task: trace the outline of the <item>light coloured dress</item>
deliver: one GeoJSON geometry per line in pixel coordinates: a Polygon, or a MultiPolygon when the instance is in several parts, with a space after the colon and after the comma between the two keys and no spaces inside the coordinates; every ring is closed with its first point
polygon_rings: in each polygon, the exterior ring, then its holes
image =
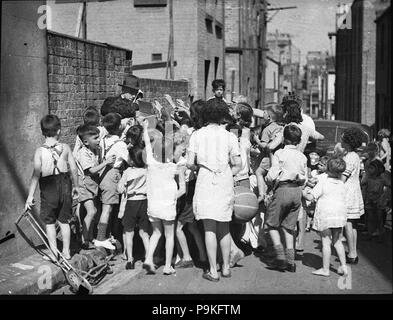
{"type": "Polygon", "coordinates": [[[159,219],[169,221],[175,220],[176,216],[176,212],[177,194],[178,190],[175,176],[178,172],[178,168],[176,164],[171,162],[167,163],[162,163],[154,159],[151,146],[148,144],[146,147],[147,179],[147,189],[148,211],[149,220],[159,219]]]}
{"type": "Polygon", "coordinates": [[[189,151],[196,154],[197,163],[200,167],[198,174],[193,201],[193,208],[196,220],[207,219],[211,219],[216,221],[225,222],[231,221],[233,211],[234,199],[234,182],[230,165],[230,157],[235,156],[240,156],[239,144],[236,136],[218,125],[214,124],[210,124],[194,132],[191,136],[189,144],[189,151]]]}
{"type": "Polygon", "coordinates": [[[346,186],[345,193],[346,197],[347,211],[348,219],[359,219],[364,213],[364,206],[360,184],[360,166],[361,162],[360,158],[356,152],[351,151],[346,154],[343,158],[346,163],[346,169],[343,174],[348,178],[344,185],[346,186]]]}
{"type": "Polygon", "coordinates": [[[347,210],[345,193],[346,189],[345,185],[341,180],[328,177],[324,177],[318,181],[318,182],[311,192],[315,200],[317,200],[313,223],[313,229],[319,231],[323,231],[329,228],[340,228],[345,226],[347,219],[347,210]]]}

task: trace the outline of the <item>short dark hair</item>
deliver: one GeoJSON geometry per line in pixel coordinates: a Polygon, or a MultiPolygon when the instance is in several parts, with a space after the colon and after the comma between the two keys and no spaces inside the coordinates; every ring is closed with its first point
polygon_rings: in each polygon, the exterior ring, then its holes
{"type": "Polygon", "coordinates": [[[327,163],[331,158],[328,156],[322,156],[319,161],[320,164],[327,165],[327,163]]]}
{"type": "Polygon", "coordinates": [[[285,144],[297,145],[299,144],[301,140],[302,132],[300,128],[298,126],[294,125],[289,125],[285,126],[283,134],[284,138],[284,142],[286,142],[285,144]]]}
{"type": "Polygon", "coordinates": [[[210,99],[212,100],[208,100],[202,109],[202,118],[204,123],[213,123],[220,124],[222,120],[228,117],[229,115],[229,109],[227,105],[224,101],[217,99],[210,99]]]}
{"type": "Polygon", "coordinates": [[[48,114],[42,118],[40,123],[41,127],[42,134],[46,137],[53,137],[57,135],[58,130],[62,129],[61,128],[61,124],[60,120],[57,116],[52,114],[48,114]]]}
{"type": "Polygon", "coordinates": [[[225,85],[226,87],[225,81],[222,79],[216,79],[212,81],[212,85],[213,91],[217,90],[220,86],[221,87],[225,90],[225,85]]]}
{"type": "Polygon", "coordinates": [[[92,136],[99,135],[100,133],[99,129],[95,126],[86,124],[82,124],[84,125],[80,125],[77,129],[77,133],[82,142],[83,142],[85,138],[92,136]]]}
{"type": "Polygon", "coordinates": [[[331,176],[338,179],[339,178],[340,178],[342,174],[346,169],[346,163],[342,158],[338,157],[333,157],[327,161],[327,171],[330,175],[331,176]]]}
{"type": "Polygon", "coordinates": [[[345,129],[343,133],[341,138],[342,142],[349,146],[352,149],[347,151],[353,151],[360,147],[362,144],[363,137],[363,133],[359,128],[355,127],[350,127],[345,129]]]}
{"type": "Polygon", "coordinates": [[[138,105],[129,100],[125,98],[124,99],[119,96],[115,96],[117,97],[107,97],[104,101],[102,106],[101,107],[101,115],[104,116],[110,113],[117,113],[123,118],[134,118],[136,114],[136,112],[138,105]]]}
{"type": "Polygon", "coordinates": [[[226,130],[231,132],[235,134],[235,132],[237,132],[236,136],[238,137],[236,138],[240,138],[242,134],[242,126],[238,124],[232,123],[228,123],[230,124],[227,124],[225,128],[226,128],[226,130]]]}
{"type": "Polygon", "coordinates": [[[136,145],[129,149],[129,154],[130,158],[133,163],[135,167],[140,168],[144,168],[146,165],[143,158],[144,154],[144,148],[138,145],[136,145]]]}
{"type": "Polygon", "coordinates": [[[126,134],[126,139],[130,141],[133,146],[139,145],[137,146],[143,147],[144,145],[142,138],[143,131],[143,127],[141,125],[137,124],[132,126],[128,129],[128,130],[126,134]]]}
{"type": "Polygon", "coordinates": [[[121,123],[121,118],[119,114],[115,113],[109,113],[105,115],[103,119],[103,125],[108,132],[109,134],[114,135],[118,134],[121,123]]]}
{"type": "Polygon", "coordinates": [[[206,103],[204,100],[203,100],[200,99],[193,102],[190,107],[190,116],[192,123],[192,125],[196,130],[201,128],[203,125],[202,110],[206,103]]]}
{"type": "Polygon", "coordinates": [[[383,173],[385,172],[385,168],[381,160],[377,159],[374,160],[369,163],[369,167],[372,166],[374,166],[377,170],[376,175],[379,176],[383,173]]]}
{"type": "Polygon", "coordinates": [[[99,122],[100,118],[99,113],[96,108],[92,107],[88,107],[84,112],[83,114],[83,118],[84,124],[92,125],[97,126],[99,125],[99,122]]]}
{"type": "Polygon", "coordinates": [[[252,107],[249,104],[245,103],[240,103],[236,105],[236,111],[239,116],[240,116],[239,123],[242,127],[250,127],[251,123],[252,123],[253,111],[252,107]]]}
{"type": "Polygon", "coordinates": [[[284,120],[287,124],[292,122],[297,123],[301,123],[303,120],[301,113],[301,108],[298,102],[297,102],[293,100],[288,100],[284,102],[283,101],[282,105],[284,113],[284,120]]]}

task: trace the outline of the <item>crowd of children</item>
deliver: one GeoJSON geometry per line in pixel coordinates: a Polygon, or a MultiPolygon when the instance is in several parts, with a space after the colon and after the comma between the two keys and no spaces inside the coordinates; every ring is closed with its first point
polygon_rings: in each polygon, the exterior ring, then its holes
{"type": "Polygon", "coordinates": [[[223,98],[226,83],[217,79],[212,83],[215,96],[207,101],[197,100],[189,106],[181,101],[173,102],[169,95],[164,96],[175,110],[171,115],[158,102],[154,103],[156,115],[143,117],[132,103],[127,109],[127,115],[101,111],[102,119],[97,109],[89,108],[84,112],[84,124],[78,127],[74,151],[66,144],[60,142],[61,126],[59,117],[47,114],[40,122],[45,141],[36,151],[34,157],[34,171],[25,208],[30,210],[34,204],[34,192],[39,183],[41,194],[41,218],[44,223],[51,248],[57,247],[55,222],[59,221],[63,242],[63,256],[70,260],[70,231],[69,222],[72,216],[72,199],[78,202],[77,215],[84,208],[87,214],[79,217],[82,233],[81,248],[87,250],[97,247],[115,250],[113,235],[109,222],[113,219],[120,219],[123,231],[123,257],[126,261],[125,269],[135,269],[134,238],[137,229],[144,248],[143,268],[150,274],[157,273],[156,253],[160,248],[160,237],[165,236],[165,258],[163,274],[172,276],[178,268],[188,268],[197,265],[205,269],[204,278],[211,281],[219,281],[217,263],[221,265],[221,277],[231,277],[230,269],[244,256],[239,244],[240,239],[251,242],[251,230],[259,235],[252,246],[256,249],[262,248],[268,258],[266,263],[269,268],[292,272],[296,272],[295,253],[302,251],[302,232],[311,228],[321,233],[323,266],[313,274],[328,276],[332,243],[340,260],[339,274],[347,275],[347,263],[358,264],[357,233],[359,220],[366,211],[368,236],[381,236],[388,206],[390,202],[390,146],[387,140],[390,134],[387,130],[380,130],[377,142],[367,145],[368,159],[361,179],[361,159],[356,151],[362,144],[361,131],[355,127],[345,130],[333,156],[319,157],[315,154],[308,168],[304,150],[309,138],[324,139],[310,124],[303,120],[301,106],[297,99],[287,99],[281,104],[269,104],[264,113],[264,125],[252,127],[254,110],[247,102],[236,102],[229,106],[223,98]],[[260,203],[261,212],[250,222],[241,226],[231,221],[233,208],[234,186],[243,186],[254,191],[260,203]],[[186,227],[193,239],[198,253],[198,259],[194,260],[184,231],[186,227]],[[349,251],[347,257],[342,243],[344,229],[349,251]],[[216,249],[219,240],[221,250],[216,249]]]}

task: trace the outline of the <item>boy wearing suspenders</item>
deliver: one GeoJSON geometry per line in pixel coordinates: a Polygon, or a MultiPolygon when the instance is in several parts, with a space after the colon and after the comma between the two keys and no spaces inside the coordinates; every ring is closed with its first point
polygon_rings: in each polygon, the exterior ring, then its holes
{"type": "MultiPolygon", "coordinates": [[[[41,207],[40,216],[46,227],[47,238],[54,253],[57,249],[55,224],[57,220],[60,226],[63,242],[63,256],[67,259],[71,258],[69,247],[70,247],[70,229],[69,222],[72,217],[72,197],[76,198],[79,196],[78,189],[78,181],[76,164],[70,148],[67,144],[59,143],[61,124],[59,118],[55,115],[47,115],[41,119],[41,129],[45,139],[44,145],[36,149],[34,157],[34,170],[30,185],[28,197],[25,204],[25,210],[30,210],[34,205],[34,194],[37,186],[39,183],[41,195],[41,207]],[[71,179],[68,170],[68,164],[70,169],[71,179]]],[[[55,259],[55,257],[50,258],[55,259]]]]}

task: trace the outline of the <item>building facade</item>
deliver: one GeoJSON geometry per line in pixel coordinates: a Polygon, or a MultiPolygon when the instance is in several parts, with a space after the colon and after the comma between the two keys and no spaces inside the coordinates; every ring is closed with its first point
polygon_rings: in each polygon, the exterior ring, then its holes
{"type": "Polygon", "coordinates": [[[389,1],[379,0],[354,0],[348,12],[343,12],[341,7],[338,10],[338,20],[341,24],[337,25],[336,60],[336,94],[335,99],[336,115],[336,119],[359,122],[371,126],[375,125],[376,115],[376,103],[375,99],[376,89],[376,49],[377,45],[376,38],[377,33],[375,20],[376,18],[376,12],[387,6],[389,1]],[[339,17],[345,15],[345,20],[339,17]]]}
{"type": "Polygon", "coordinates": [[[268,56],[276,61],[280,63],[278,79],[279,84],[278,91],[279,95],[278,99],[281,99],[283,95],[289,92],[298,92],[300,89],[300,56],[301,54],[299,49],[294,46],[291,35],[287,33],[280,33],[277,29],[274,33],[269,32],[267,36],[268,56]]]}
{"type": "Polygon", "coordinates": [[[377,39],[376,56],[376,130],[387,128],[391,130],[391,85],[392,68],[391,61],[391,40],[391,30],[392,27],[391,22],[391,5],[389,8],[379,14],[376,20],[376,25],[377,31],[376,35],[377,39]]]}
{"type": "Polygon", "coordinates": [[[266,69],[265,60],[265,53],[263,52],[264,42],[266,35],[266,11],[264,11],[267,5],[266,1],[262,0],[225,0],[225,45],[226,49],[225,58],[225,76],[227,83],[227,88],[226,97],[229,102],[234,96],[241,95],[246,96],[251,105],[256,106],[263,104],[264,96],[264,70],[266,69]]]}
{"type": "Polygon", "coordinates": [[[307,53],[306,60],[306,64],[304,68],[304,87],[303,96],[305,112],[314,118],[324,118],[325,114],[324,107],[326,107],[327,100],[327,85],[328,77],[327,64],[328,54],[320,51],[312,51],[307,53]]]}
{"type": "MultiPolygon", "coordinates": [[[[103,42],[122,47],[133,51],[133,74],[141,78],[164,79],[169,78],[169,71],[167,65],[169,51],[170,23],[169,0],[114,0],[110,1],[88,2],[86,6],[86,35],[88,40],[103,42]]],[[[188,80],[190,84],[190,93],[195,99],[209,97],[211,93],[211,81],[217,78],[224,78],[224,0],[173,0],[174,75],[174,80],[188,80]]],[[[79,28],[82,4],[76,3],[56,4],[51,5],[51,15],[50,30],[71,35],[77,35],[79,28]]]]}

